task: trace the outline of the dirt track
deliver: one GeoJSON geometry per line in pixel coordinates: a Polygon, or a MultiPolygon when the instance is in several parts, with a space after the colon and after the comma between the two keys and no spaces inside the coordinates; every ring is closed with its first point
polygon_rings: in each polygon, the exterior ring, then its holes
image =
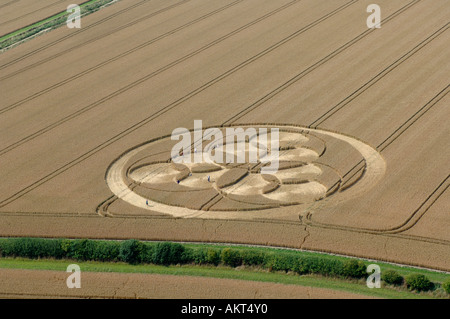
{"type": "MultiPolygon", "coordinates": [[[[449,172],[450,144],[448,82],[450,53],[448,48],[450,9],[446,0],[417,0],[377,1],[382,9],[383,20],[382,29],[370,30],[365,26],[367,1],[335,0],[270,1],[250,0],[225,2],[217,0],[143,1],[123,0],[83,19],[83,29],[71,30],[63,27],[0,55],[0,83],[2,100],[0,110],[0,236],[24,236],[164,239],[242,242],[288,246],[327,251],[450,270],[449,227],[449,172]],[[357,197],[343,202],[320,201],[314,206],[288,207],[264,211],[254,223],[238,220],[245,212],[230,212],[231,220],[176,219],[130,205],[114,198],[105,181],[105,174],[110,164],[126,151],[152,139],[169,134],[176,127],[193,128],[194,119],[202,119],[205,127],[229,124],[274,123],[331,130],[361,140],[376,149],[386,161],[386,173],[378,183],[357,197]],[[110,218],[100,217],[95,209],[105,202],[110,218]]],[[[365,166],[357,152],[346,152],[337,141],[327,140],[323,160],[342,176],[342,186],[357,187],[365,166]]]]}
{"type": "Polygon", "coordinates": [[[371,298],[366,296],[328,289],[271,283],[245,281],[241,280],[198,277],[146,274],[93,273],[81,272],[81,288],[67,288],[66,281],[70,274],[64,272],[35,270],[20,270],[0,269],[0,284],[2,288],[0,298],[90,298],[147,299],[151,298],[164,299],[319,299],[362,299],[371,298]]]}

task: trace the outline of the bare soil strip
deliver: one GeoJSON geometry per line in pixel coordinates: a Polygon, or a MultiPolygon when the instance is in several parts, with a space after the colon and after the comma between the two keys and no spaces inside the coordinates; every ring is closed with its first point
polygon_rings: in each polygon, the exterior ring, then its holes
{"type": "Polygon", "coordinates": [[[271,283],[245,281],[243,280],[182,276],[147,274],[132,274],[89,272],[82,272],[82,287],[78,289],[67,289],[66,281],[68,276],[66,272],[39,270],[0,269],[0,283],[2,287],[0,298],[102,298],[125,299],[147,299],[151,298],[162,299],[290,299],[360,299],[372,298],[367,296],[329,289],[271,283]]]}

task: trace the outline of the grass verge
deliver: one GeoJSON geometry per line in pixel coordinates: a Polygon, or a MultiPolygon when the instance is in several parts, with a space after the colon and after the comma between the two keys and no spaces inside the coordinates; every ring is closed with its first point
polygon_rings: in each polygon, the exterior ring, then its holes
{"type": "MultiPolygon", "coordinates": [[[[10,47],[35,35],[44,30],[55,29],[67,23],[67,19],[70,14],[65,11],[62,11],[52,16],[17,30],[9,33],[0,37],[0,50],[10,47]]],[[[99,10],[103,6],[107,5],[118,0],[90,0],[81,4],[80,3],[81,15],[83,16],[87,15],[99,10]]]]}

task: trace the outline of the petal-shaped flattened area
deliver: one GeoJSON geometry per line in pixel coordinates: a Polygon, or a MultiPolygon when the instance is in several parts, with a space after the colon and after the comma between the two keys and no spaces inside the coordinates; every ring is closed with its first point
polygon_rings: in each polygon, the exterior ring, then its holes
{"type": "Polygon", "coordinates": [[[306,148],[295,148],[297,149],[292,149],[281,151],[280,150],[279,156],[279,160],[282,161],[295,161],[312,162],[318,159],[320,155],[316,152],[310,149],[306,148]]]}
{"type": "Polygon", "coordinates": [[[263,190],[268,186],[271,185],[271,182],[265,179],[259,174],[249,174],[232,185],[222,189],[225,193],[229,194],[244,195],[252,195],[263,194],[263,190]]]}
{"type": "Polygon", "coordinates": [[[272,192],[276,190],[281,184],[280,180],[274,175],[271,175],[261,174],[261,176],[268,184],[263,187],[262,192],[264,194],[272,192]]]}
{"type": "Polygon", "coordinates": [[[299,184],[281,185],[278,189],[273,192],[263,195],[268,198],[281,201],[288,203],[304,203],[313,201],[318,200],[322,198],[326,195],[327,189],[324,185],[316,181],[312,181],[304,184],[299,184]]]}
{"type": "Polygon", "coordinates": [[[297,161],[279,161],[279,170],[282,170],[292,168],[300,167],[306,165],[306,163],[305,162],[297,161]]]}
{"type": "Polygon", "coordinates": [[[284,183],[299,183],[315,179],[322,174],[322,170],[316,165],[312,164],[308,164],[302,166],[291,168],[279,170],[274,174],[276,177],[284,183]]]}
{"type": "Polygon", "coordinates": [[[191,166],[190,169],[192,173],[208,173],[218,171],[222,169],[222,167],[218,165],[214,164],[206,163],[199,163],[191,166]]]}
{"type": "Polygon", "coordinates": [[[216,184],[218,188],[224,188],[235,184],[243,178],[248,174],[248,170],[246,169],[238,168],[234,168],[227,171],[217,179],[216,184]]]}
{"type": "Polygon", "coordinates": [[[284,142],[289,142],[287,143],[298,145],[302,145],[307,142],[308,142],[309,138],[305,136],[297,133],[285,132],[280,132],[279,134],[279,138],[280,144],[284,142]]]}

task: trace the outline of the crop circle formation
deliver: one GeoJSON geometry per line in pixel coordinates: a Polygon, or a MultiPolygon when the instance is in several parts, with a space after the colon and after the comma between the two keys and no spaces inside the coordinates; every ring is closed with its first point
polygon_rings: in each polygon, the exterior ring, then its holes
{"type": "MultiPolygon", "coordinates": [[[[278,170],[271,174],[261,174],[261,167],[269,164],[259,159],[267,154],[269,146],[258,143],[261,139],[260,132],[252,136],[246,136],[244,140],[236,140],[236,150],[240,146],[248,152],[251,144],[256,145],[260,156],[256,162],[248,162],[248,153],[245,162],[214,162],[208,157],[215,152],[223,152],[220,156],[226,157],[225,138],[214,143],[205,143],[199,149],[192,147],[191,154],[180,153],[180,156],[194,156],[194,153],[202,153],[203,162],[175,163],[171,158],[171,150],[175,143],[170,136],[161,137],[135,147],[124,153],[109,166],[106,176],[107,183],[112,192],[120,199],[134,206],[179,217],[194,217],[203,215],[214,216],[214,213],[221,213],[222,218],[228,212],[263,211],[282,207],[316,203],[328,198],[339,200],[342,181],[341,173],[325,160],[324,154],[328,152],[327,141],[337,140],[347,148],[359,152],[364,161],[364,175],[347,191],[345,198],[357,196],[379,181],[385,172],[385,163],[382,157],[374,148],[352,137],[323,130],[289,126],[263,126],[253,125],[254,128],[266,127],[270,135],[270,128],[279,127],[278,170]],[[212,144],[224,146],[215,150],[210,149],[212,144]]],[[[327,159],[332,158],[332,154],[327,154],[327,159]]]]}

